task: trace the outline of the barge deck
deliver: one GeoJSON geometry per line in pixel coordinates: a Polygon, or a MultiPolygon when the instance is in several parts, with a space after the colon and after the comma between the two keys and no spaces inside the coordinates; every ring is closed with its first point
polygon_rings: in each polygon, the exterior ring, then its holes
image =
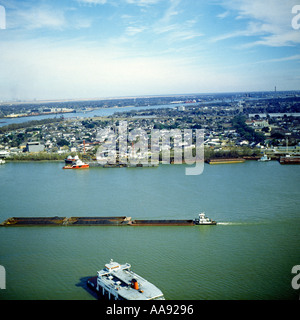
{"type": "Polygon", "coordinates": [[[129,225],[134,226],[191,226],[195,225],[194,221],[192,220],[134,220],[130,222],[129,225]]]}
{"type": "Polygon", "coordinates": [[[129,217],[124,216],[122,217],[72,217],[68,219],[66,224],[69,225],[78,226],[82,225],[83,226],[104,225],[126,225],[132,219],[129,217]]]}
{"type": "Polygon", "coordinates": [[[227,159],[221,158],[214,158],[216,159],[211,159],[207,160],[207,163],[211,165],[220,164],[229,164],[240,163],[244,163],[246,160],[243,158],[225,158],[227,159]]]}
{"type": "Polygon", "coordinates": [[[54,226],[63,225],[66,219],[66,217],[59,217],[55,216],[57,217],[13,217],[6,220],[2,223],[1,222],[0,226],[46,226],[44,225],[50,226],[54,226]]]}

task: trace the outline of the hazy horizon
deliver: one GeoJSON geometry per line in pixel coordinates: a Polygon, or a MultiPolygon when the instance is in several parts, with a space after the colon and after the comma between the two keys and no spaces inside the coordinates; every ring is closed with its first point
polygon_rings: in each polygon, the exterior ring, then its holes
{"type": "MultiPolygon", "coordinates": [[[[72,101],[76,102],[87,101],[96,101],[132,99],[162,98],[167,97],[175,97],[173,98],[180,97],[195,97],[217,95],[236,95],[251,94],[270,93],[275,93],[274,88],[273,90],[263,91],[246,91],[218,92],[196,93],[178,93],[174,94],[148,95],[123,96],[107,97],[103,97],[71,98],[49,99],[45,99],[37,100],[39,99],[15,100],[0,100],[0,105],[7,103],[13,104],[24,103],[24,104],[29,103],[34,103],[38,104],[39,103],[64,102],[68,102],[72,101]]],[[[276,94],[284,93],[289,91],[290,93],[295,92],[300,93],[300,90],[286,90],[280,91],[276,90],[276,94]]]]}

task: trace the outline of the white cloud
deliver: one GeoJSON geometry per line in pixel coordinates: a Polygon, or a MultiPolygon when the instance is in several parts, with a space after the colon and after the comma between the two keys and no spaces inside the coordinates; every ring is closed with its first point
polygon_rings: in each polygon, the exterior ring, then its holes
{"type": "Polygon", "coordinates": [[[194,18],[186,19],[181,19],[178,15],[182,13],[179,7],[181,0],[170,0],[169,5],[163,14],[162,17],[153,24],[153,30],[155,34],[164,36],[165,41],[169,44],[176,42],[180,42],[193,39],[204,35],[194,26],[198,21],[194,18]]]}
{"type": "Polygon", "coordinates": [[[171,19],[175,16],[177,16],[179,12],[178,12],[177,8],[179,5],[181,0],[170,0],[170,5],[165,12],[163,17],[162,18],[159,22],[161,24],[165,24],[169,23],[171,19]]]}
{"type": "Polygon", "coordinates": [[[300,44],[300,34],[296,32],[292,29],[291,24],[292,15],[291,13],[292,7],[296,4],[296,0],[287,0],[283,1],[279,0],[268,0],[264,1],[258,0],[223,0],[222,5],[227,11],[236,15],[236,19],[244,20],[246,24],[246,28],[243,30],[239,30],[214,37],[213,41],[218,41],[240,36],[257,36],[261,39],[247,43],[246,47],[259,45],[272,46],[286,46],[300,44]]]}
{"type": "Polygon", "coordinates": [[[103,4],[107,3],[107,0],[78,0],[78,2],[88,4],[103,4]]]}
{"type": "MultiPolygon", "coordinates": [[[[280,78],[287,88],[294,88],[298,86],[293,75],[293,64],[299,65],[299,55],[296,47],[285,50],[277,50],[272,57],[272,48],[260,52],[258,47],[245,51],[232,50],[232,45],[242,47],[295,45],[299,44],[299,30],[293,30],[288,16],[292,16],[291,12],[279,14],[287,5],[282,5],[280,10],[272,8],[266,13],[261,11],[267,7],[258,0],[232,0],[236,7],[227,0],[222,0],[223,9],[217,18],[215,12],[208,12],[210,18],[216,20],[216,29],[222,22],[228,32],[218,35],[211,39],[204,38],[200,39],[204,21],[204,12],[191,9],[183,1],[173,0],[162,2],[156,7],[160,0],[122,0],[123,6],[116,6],[116,0],[81,0],[73,0],[73,5],[50,6],[49,2],[39,2],[39,6],[34,7],[25,2],[7,11],[16,17],[14,31],[6,30],[6,36],[0,41],[0,98],[42,98],[95,97],[146,94],[158,94],[190,92],[232,91],[249,89],[264,90],[275,77],[280,78]],[[238,18],[229,28],[227,20],[219,21],[229,16],[238,18]],[[230,48],[226,43],[212,43],[227,39],[239,40],[230,42],[230,48]],[[87,31],[77,32],[79,28],[93,27],[87,31]],[[105,3],[113,5],[105,9],[100,5],[105,3]],[[218,44],[222,44],[222,51],[217,49],[218,44]],[[238,37],[243,37],[243,45],[238,37]],[[243,72],[247,66],[248,73],[243,72]],[[234,28],[243,25],[242,29],[234,28]],[[61,32],[50,32],[54,29],[61,32]],[[81,4],[89,4],[82,8],[81,4]]],[[[217,30],[212,27],[211,32],[217,30]]]]}
{"type": "Polygon", "coordinates": [[[164,33],[168,33],[168,32],[176,30],[178,27],[178,25],[176,24],[171,24],[167,25],[157,25],[154,27],[154,31],[158,34],[164,33]]]}
{"type": "Polygon", "coordinates": [[[202,33],[191,30],[186,30],[178,28],[178,29],[173,32],[169,34],[168,39],[169,42],[181,41],[190,40],[199,37],[203,36],[203,34],[202,33]]]}
{"type": "Polygon", "coordinates": [[[247,48],[252,47],[259,45],[263,45],[272,47],[293,46],[300,44],[300,38],[299,34],[293,30],[289,32],[283,32],[276,34],[269,35],[261,38],[260,40],[244,44],[243,47],[247,48]]]}
{"type": "Polygon", "coordinates": [[[35,6],[29,8],[19,9],[14,12],[14,19],[9,19],[10,23],[9,27],[25,29],[36,29],[45,28],[60,29],[66,25],[66,21],[64,13],[62,10],[50,7],[46,5],[42,5],[40,6],[35,6]]]}
{"type": "Polygon", "coordinates": [[[28,35],[30,36],[30,31],[38,29],[42,29],[40,34],[42,35],[43,29],[64,31],[72,29],[90,28],[94,18],[83,14],[80,11],[73,7],[65,6],[52,6],[43,2],[38,3],[35,5],[30,5],[29,2],[18,6],[13,1],[8,11],[7,28],[17,30],[21,32],[28,31],[28,35]]]}
{"type": "Polygon", "coordinates": [[[299,60],[300,62],[300,54],[296,55],[285,57],[273,59],[258,61],[255,63],[270,63],[277,62],[290,61],[299,60]]]}
{"type": "Polygon", "coordinates": [[[130,26],[126,28],[126,34],[130,36],[133,36],[144,31],[147,28],[143,26],[139,27],[136,27],[130,26]]]}
{"type": "Polygon", "coordinates": [[[132,4],[133,4],[144,7],[147,6],[152,5],[157,3],[162,0],[126,0],[127,3],[132,4]]]}
{"type": "Polygon", "coordinates": [[[223,19],[229,15],[229,11],[226,11],[222,13],[217,15],[218,18],[223,19]]]}

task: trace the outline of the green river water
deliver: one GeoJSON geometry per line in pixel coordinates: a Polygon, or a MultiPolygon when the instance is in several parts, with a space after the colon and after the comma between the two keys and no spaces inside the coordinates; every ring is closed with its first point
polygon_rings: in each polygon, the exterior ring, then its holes
{"type": "Polygon", "coordinates": [[[292,267],[300,264],[300,166],[284,166],[274,161],[266,163],[250,161],[241,164],[211,165],[206,164],[201,175],[185,176],[185,165],[161,165],[157,168],[91,168],[87,170],[62,170],[63,162],[36,162],[10,163],[0,166],[0,221],[15,216],[127,216],[138,219],[194,219],[202,210],[209,217],[218,222],[217,226],[165,226],[131,227],[127,226],[49,227],[0,227],[0,265],[4,266],[6,273],[6,289],[0,291],[0,299],[95,299],[85,288],[85,278],[95,275],[111,258],[120,263],[130,262],[134,271],[159,287],[167,300],[238,299],[299,299],[299,292],[291,287],[292,267]]]}

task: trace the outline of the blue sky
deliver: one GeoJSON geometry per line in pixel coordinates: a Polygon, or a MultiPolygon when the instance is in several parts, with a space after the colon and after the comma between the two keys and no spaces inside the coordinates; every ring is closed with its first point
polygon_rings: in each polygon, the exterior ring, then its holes
{"type": "Polygon", "coordinates": [[[69,99],[148,95],[274,90],[274,85],[279,90],[300,90],[300,29],[293,29],[291,21],[296,15],[292,13],[292,8],[300,2],[296,0],[214,0],[208,1],[196,0],[5,0],[0,0],[0,4],[5,8],[6,28],[0,30],[0,100],[19,99],[69,99]]]}

